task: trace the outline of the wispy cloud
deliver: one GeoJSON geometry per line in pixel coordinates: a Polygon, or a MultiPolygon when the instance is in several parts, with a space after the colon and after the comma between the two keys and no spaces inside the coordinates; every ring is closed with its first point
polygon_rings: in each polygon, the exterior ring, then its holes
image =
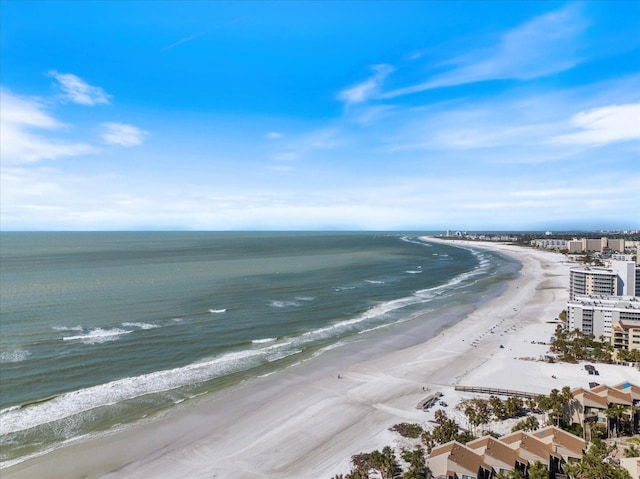
{"type": "Polygon", "coordinates": [[[572,117],[571,124],[580,131],[553,137],[551,141],[556,143],[565,144],[603,145],[608,143],[631,140],[640,140],[640,102],[621,105],[612,105],[580,112],[572,117]]]}
{"type": "Polygon", "coordinates": [[[182,44],[186,43],[195,39],[205,34],[205,32],[199,32],[194,34],[193,34],[179,40],[167,46],[162,48],[161,51],[165,51],[170,50],[182,44]]]}
{"type": "Polygon", "coordinates": [[[102,88],[90,85],[81,78],[73,74],[67,73],[65,74],[52,70],[48,72],[59,84],[63,98],[74,103],[89,106],[93,106],[97,104],[110,104],[110,96],[102,88]]]}
{"type": "Polygon", "coordinates": [[[335,148],[343,144],[343,140],[340,137],[340,132],[334,128],[327,128],[325,129],[317,130],[304,134],[288,143],[281,149],[272,154],[272,158],[277,161],[286,162],[300,160],[314,151],[319,150],[326,150],[335,148]]]}
{"type": "Polygon", "coordinates": [[[61,129],[66,126],[53,117],[39,100],[32,98],[20,97],[2,88],[0,92],[0,151],[4,164],[32,163],[42,160],[51,160],[62,157],[74,156],[82,154],[95,152],[96,148],[89,144],[81,142],[71,142],[56,138],[52,138],[44,132],[61,129]]]}
{"type": "Polygon", "coordinates": [[[339,92],[338,99],[344,102],[348,105],[359,103],[365,101],[379,93],[379,91],[385,79],[395,69],[391,65],[383,64],[374,65],[370,68],[374,71],[374,74],[364,82],[357,84],[339,92]]]}
{"type": "Polygon", "coordinates": [[[272,131],[274,132],[269,132],[266,134],[266,138],[269,139],[280,139],[284,137],[283,133],[272,131]]]}
{"type": "Polygon", "coordinates": [[[134,126],[127,124],[115,122],[107,122],[101,124],[103,130],[101,137],[104,142],[108,144],[129,147],[140,145],[143,141],[144,136],[148,134],[148,132],[134,126]]]}
{"type": "Polygon", "coordinates": [[[488,48],[473,51],[450,61],[455,67],[424,82],[381,94],[380,98],[392,98],[431,89],[497,79],[514,79],[523,80],[537,78],[569,69],[583,60],[578,52],[580,35],[589,25],[581,16],[579,6],[572,4],[565,8],[539,16],[520,26],[503,34],[497,44],[488,48]]]}

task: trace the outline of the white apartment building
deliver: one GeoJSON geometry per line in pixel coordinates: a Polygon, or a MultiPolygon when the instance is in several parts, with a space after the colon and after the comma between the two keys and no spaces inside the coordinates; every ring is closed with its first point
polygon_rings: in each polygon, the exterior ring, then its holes
{"type": "Polygon", "coordinates": [[[640,322],[640,300],[636,297],[627,296],[623,297],[578,295],[567,303],[567,323],[570,330],[579,329],[585,334],[592,334],[598,340],[602,335],[607,342],[611,341],[612,324],[620,322],[640,322]]]}
{"type": "Polygon", "coordinates": [[[560,239],[536,239],[532,241],[534,247],[545,249],[567,249],[567,241],[560,239]]]}
{"type": "Polygon", "coordinates": [[[636,296],[640,290],[637,285],[640,283],[640,268],[637,268],[632,261],[612,261],[610,267],[596,267],[588,266],[570,268],[570,274],[569,297],[571,301],[578,295],[625,296],[636,296]]]}
{"type": "Polygon", "coordinates": [[[616,294],[624,296],[636,296],[639,291],[637,290],[636,285],[640,272],[633,261],[617,261],[615,260],[611,262],[611,268],[617,275],[617,279],[616,294]]]}
{"type": "Polygon", "coordinates": [[[617,273],[610,268],[585,266],[587,267],[578,267],[570,269],[570,278],[569,297],[571,301],[578,295],[602,295],[617,296],[617,273]]]}

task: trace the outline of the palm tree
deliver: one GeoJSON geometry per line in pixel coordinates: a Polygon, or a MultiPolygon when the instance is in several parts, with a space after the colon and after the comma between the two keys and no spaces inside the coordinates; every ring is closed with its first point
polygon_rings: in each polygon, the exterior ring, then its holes
{"type": "Polygon", "coordinates": [[[528,479],[549,479],[549,471],[545,465],[538,461],[535,461],[529,465],[528,471],[528,479]]]}
{"type": "Polygon", "coordinates": [[[385,446],[382,451],[373,451],[369,456],[369,464],[371,468],[379,471],[382,479],[393,479],[395,473],[398,468],[398,464],[394,452],[389,446],[385,446]]]}
{"type": "Polygon", "coordinates": [[[507,399],[505,402],[505,410],[508,417],[516,417],[520,412],[523,406],[523,402],[521,398],[517,395],[507,399]]]}
{"type": "Polygon", "coordinates": [[[426,463],[424,454],[424,450],[420,447],[417,447],[410,451],[406,450],[402,452],[402,457],[409,465],[408,471],[403,475],[403,479],[420,479],[422,478],[426,468],[426,463]]]}
{"type": "Polygon", "coordinates": [[[636,434],[637,432],[638,414],[638,407],[633,404],[632,404],[627,407],[627,411],[629,418],[630,433],[632,434],[636,434]]]}
{"type": "Polygon", "coordinates": [[[546,425],[549,421],[549,411],[551,408],[551,402],[550,398],[544,395],[539,395],[541,396],[537,396],[536,400],[538,407],[543,413],[543,418],[546,425]]]}
{"type": "Polygon", "coordinates": [[[559,390],[554,388],[551,392],[548,398],[550,403],[548,405],[554,418],[556,424],[554,425],[559,426],[559,423],[564,411],[564,401],[561,394],[559,390]]]}
{"type": "Polygon", "coordinates": [[[572,479],[600,479],[604,478],[611,479],[631,479],[631,476],[627,470],[606,460],[611,451],[601,439],[595,439],[589,449],[583,456],[582,461],[578,462],[571,462],[563,465],[564,472],[572,479]]]}
{"type": "Polygon", "coordinates": [[[503,403],[501,399],[495,395],[491,395],[489,399],[489,403],[491,407],[493,413],[496,419],[503,419],[505,416],[505,408],[503,403]]]}
{"type": "Polygon", "coordinates": [[[604,411],[605,416],[608,418],[608,437],[617,437],[620,430],[620,420],[625,414],[627,408],[623,405],[619,404],[610,404],[609,408],[604,411]]]}
{"type": "Polygon", "coordinates": [[[575,402],[570,386],[564,386],[560,392],[560,396],[562,400],[563,406],[563,412],[567,412],[569,423],[570,423],[573,416],[573,410],[575,402]]]}

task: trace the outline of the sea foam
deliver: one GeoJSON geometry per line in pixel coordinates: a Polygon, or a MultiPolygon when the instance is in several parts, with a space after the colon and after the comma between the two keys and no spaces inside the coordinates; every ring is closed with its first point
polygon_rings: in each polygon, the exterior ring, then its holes
{"type": "Polygon", "coordinates": [[[300,348],[289,348],[291,341],[262,348],[242,350],[223,354],[209,360],[193,363],[183,367],[159,371],[139,376],[130,377],[56,396],[46,401],[18,407],[7,408],[0,412],[0,435],[21,431],[90,411],[96,408],[113,405],[128,400],[154,393],[162,393],[187,385],[198,383],[281,359],[301,352],[300,348]]]}
{"type": "Polygon", "coordinates": [[[135,322],[125,322],[121,324],[124,327],[135,327],[144,330],[159,328],[160,326],[156,324],[151,323],[135,322]]]}
{"type": "Polygon", "coordinates": [[[30,351],[23,349],[18,349],[11,351],[4,351],[0,352],[0,362],[7,363],[11,363],[20,362],[25,360],[31,355],[30,351]]]}
{"type": "Polygon", "coordinates": [[[116,340],[121,336],[133,332],[133,330],[125,330],[118,328],[107,329],[99,328],[95,328],[88,332],[89,333],[73,336],[66,336],[61,339],[68,341],[79,341],[85,344],[98,344],[116,340]]]}

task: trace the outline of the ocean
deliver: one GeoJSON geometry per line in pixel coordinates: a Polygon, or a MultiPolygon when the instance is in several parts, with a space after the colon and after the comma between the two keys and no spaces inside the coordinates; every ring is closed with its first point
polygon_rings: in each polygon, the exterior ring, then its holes
{"type": "Polygon", "coordinates": [[[482,302],[497,295],[519,271],[519,263],[498,253],[423,241],[418,233],[248,232],[90,232],[40,233],[2,232],[0,240],[0,467],[5,467],[73,441],[149,420],[181,403],[290,366],[349,343],[393,334],[413,325],[439,321],[454,322],[482,302]]]}

